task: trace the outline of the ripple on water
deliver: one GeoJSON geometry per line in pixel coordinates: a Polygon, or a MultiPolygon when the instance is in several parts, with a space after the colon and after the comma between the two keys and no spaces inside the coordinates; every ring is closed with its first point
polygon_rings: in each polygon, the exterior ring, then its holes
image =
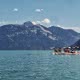
{"type": "Polygon", "coordinates": [[[80,80],[80,56],[61,56],[59,55],[60,56],[55,55],[57,56],[51,54],[52,51],[10,51],[4,52],[5,51],[1,52],[0,53],[0,80],[80,80]]]}

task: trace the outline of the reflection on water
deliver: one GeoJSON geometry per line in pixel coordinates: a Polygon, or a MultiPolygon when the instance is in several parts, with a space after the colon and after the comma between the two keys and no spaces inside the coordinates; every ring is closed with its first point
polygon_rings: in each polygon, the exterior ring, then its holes
{"type": "Polygon", "coordinates": [[[80,55],[69,55],[71,56],[67,55],[69,56],[63,55],[65,56],[57,55],[52,55],[52,51],[0,51],[0,80],[80,80],[80,55]]]}

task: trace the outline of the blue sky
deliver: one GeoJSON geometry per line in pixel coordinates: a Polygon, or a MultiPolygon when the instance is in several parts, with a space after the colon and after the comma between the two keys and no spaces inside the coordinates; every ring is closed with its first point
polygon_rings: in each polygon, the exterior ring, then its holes
{"type": "Polygon", "coordinates": [[[0,24],[17,23],[22,23],[26,21],[32,21],[37,23],[41,23],[41,24],[49,26],[52,25],[58,25],[60,27],[66,28],[70,28],[74,29],[79,32],[80,30],[79,31],[80,21],[80,0],[0,0],[0,24]]]}

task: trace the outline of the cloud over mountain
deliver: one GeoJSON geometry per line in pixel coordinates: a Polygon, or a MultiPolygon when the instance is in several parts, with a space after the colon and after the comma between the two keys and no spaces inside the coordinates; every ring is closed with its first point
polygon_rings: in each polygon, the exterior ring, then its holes
{"type": "Polygon", "coordinates": [[[51,23],[50,19],[46,18],[42,21],[42,23],[49,24],[51,23]]]}
{"type": "Polygon", "coordinates": [[[51,22],[51,20],[47,18],[44,19],[39,21],[40,20],[34,21],[31,22],[34,24],[41,24],[45,25],[46,24],[50,24],[51,22]]]}

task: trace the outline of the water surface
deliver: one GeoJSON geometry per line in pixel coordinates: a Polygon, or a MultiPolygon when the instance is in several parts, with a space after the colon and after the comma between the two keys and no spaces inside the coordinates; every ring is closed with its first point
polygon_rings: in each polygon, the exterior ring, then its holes
{"type": "Polygon", "coordinates": [[[54,51],[0,51],[0,80],[80,80],[80,56],[78,55],[72,55],[68,56],[64,55],[65,56],[57,55],[53,55],[52,52],[54,51]]]}

